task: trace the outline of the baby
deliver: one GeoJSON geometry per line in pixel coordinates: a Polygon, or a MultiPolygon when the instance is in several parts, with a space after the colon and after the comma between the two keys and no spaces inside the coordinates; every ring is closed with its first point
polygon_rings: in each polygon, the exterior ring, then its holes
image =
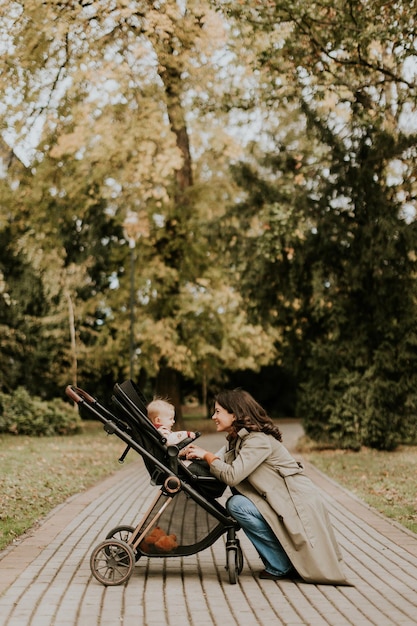
{"type": "MultiPolygon", "coordinates": [[[[196,433],[191,431],[176,431],[172,432],[172,427],[175,422],[175,407],[170,403],[161,399],[156,399],[147,404],[147,413],[149,418],[155,427],[167,440],[167,445],[175,445],[187,438],[196,439],[196,433]]],[[[200,488],[206,495],[216,498],[221,496],[226,488],[226,484],[222,483],[211,475],[210,468],[207,462],[203,460],[198,460],[192,461],[185,459],[187,445],[178,453],[182,464],[188,468],[191,473],[197,476],[205,478],[210,477],[212,480],[208,483],[203,483],[200,488]]]]}
{"type": "Polygon", "coordinates": [[[196,434],[191,431],[172,431],[173,424],[175,423],[175,407],[170,403],[161,399],[155,399],[148,404],[147,409],[148,417],[157,429],[167,440],[167,445],[175,445],[187,438],[195,439],[196,434]]]}

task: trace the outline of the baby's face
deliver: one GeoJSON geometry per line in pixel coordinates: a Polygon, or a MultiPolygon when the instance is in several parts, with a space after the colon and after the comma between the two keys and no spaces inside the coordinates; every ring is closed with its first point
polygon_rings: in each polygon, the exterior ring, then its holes
{"type": "Polygon", "coordinates": [[[170,429],[172,429],[173,426],[175,422],[175,415],[173,411],[168,408],[161,410],[160,414],[159,415],[159,421],[160,425],[170,429]]]}

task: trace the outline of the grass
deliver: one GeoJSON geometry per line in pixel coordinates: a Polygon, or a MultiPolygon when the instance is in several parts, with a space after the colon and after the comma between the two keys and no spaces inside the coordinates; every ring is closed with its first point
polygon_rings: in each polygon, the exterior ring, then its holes
{"type": "MultiPolygon", "coordinates": [[[[11,544],[34,526],[54,508],[75,494],[83,491],[120,468],[118,459],[125,448],[123,442],[115,436],[110,437],[105,434],[101,424],[94,422],[84,422],[84,431],[80,434],[66,437],[34,438],[30,437],[0,436],[0,551],[11,544]]],[[[382,513],[417,533],[417,447],[402,447],[391,453],[363,449],[359,452],[339,451],[315,451],[304,444],[301,449],[304,457],[325,473],[382,513]]],[[[186,416],[187,429],[205,432],[215,432],[215,423],[200,416],[186,416]]],[[[127,456],[126,462],[134,461],[139,457],[134,451],[127,456]]]]}
{"type": "Polygon", "coordinates": [[[417,446],[400,446],[395,452],[387,452],[364,448],[359,452],[326,450],[303,453],[304,458],[309,461],[326,474],[384,515],[401,524],[417,534],[417,446]]]}
{"type": "MultiPolygon", "coordinates": [[[[31,528],[54,508],[73,495],[83,491],[120,468],[118,460],[124,449],[124,443],[115,436],[106,436],[101,424],[94,422],[84,422],[84,433],[66,437],[33,437],[5,435],[0,436],[0,478],[1,482],[0,501],[0,550],[2,550],[31,528]]],[[[134,451],[127,456],[126,463],[139,458],[134,451]]]]}

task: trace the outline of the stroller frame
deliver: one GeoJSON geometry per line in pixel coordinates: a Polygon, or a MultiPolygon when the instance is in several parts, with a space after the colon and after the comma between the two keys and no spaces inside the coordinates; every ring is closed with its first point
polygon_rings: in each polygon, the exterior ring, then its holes
{"type": "Polygon", "coordinates": [[[101,420],[105,431],[109,436],[114,434],[126,444],[126,448],[118,461],[122,462],[131,448],[142,457],[151,479],[151,484],[160,487],[144,516],[135,527],[126,525],[117,526],[108,532],[105,539],[94,548],[90,557],[90,566],[93,576],[105,586],[121,585],[129,580],[136,562],[142,557],[155,558],[169,558],[194,554],[209,547],[224,534],[226,534],[226,568],[230,584],[236,584],[243,567],[243,556],[237,533],[240,527],[221,504],[211,495],[204,493],[206,487],[211,487],[218,481],[212,476],[198,476],[182,464],[178,457],[180,449],[190,441],[174,446],[167,446],[165,438],[160,434],[147,417],[144,398],[133,382],[129,380],[115,386],[110,409],[81,388],[70,385],[65,390],[68,397],[75,402],[82,417],[101,420]]]}

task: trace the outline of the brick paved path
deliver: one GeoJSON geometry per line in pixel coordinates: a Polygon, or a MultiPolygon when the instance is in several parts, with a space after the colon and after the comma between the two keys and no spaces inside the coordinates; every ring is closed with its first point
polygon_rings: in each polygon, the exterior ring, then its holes
{"type": "MultiPolygon", "coordinates": [[[[354,587],[337,587],[289,581],[266,581],[256,578],[262,565],[252,546],[240,531],[240,536],[245,562],[238,584],[230,585],[225,568],[225,550],[223,537],[206,550],[187,558],[140,559],[126,585],[118,587],[104,587],[90,575],[89,555],[110,529],[120,524],[135,525],[147,508],[156,488],[151,486],[140,457],[102,483],[57,508],[30,536],[0,556],[0,626],[178,626],[240,626],[244,625],[277,626],[325,625],[342,626],[415,626],[417,622],[417,536],[386,520],[309,465],[306,471],[323,491],[344,556],[348,575],[354,587]]],[[[217,450],[217,436],[208,437],[203,444],[217,450]]]]}

